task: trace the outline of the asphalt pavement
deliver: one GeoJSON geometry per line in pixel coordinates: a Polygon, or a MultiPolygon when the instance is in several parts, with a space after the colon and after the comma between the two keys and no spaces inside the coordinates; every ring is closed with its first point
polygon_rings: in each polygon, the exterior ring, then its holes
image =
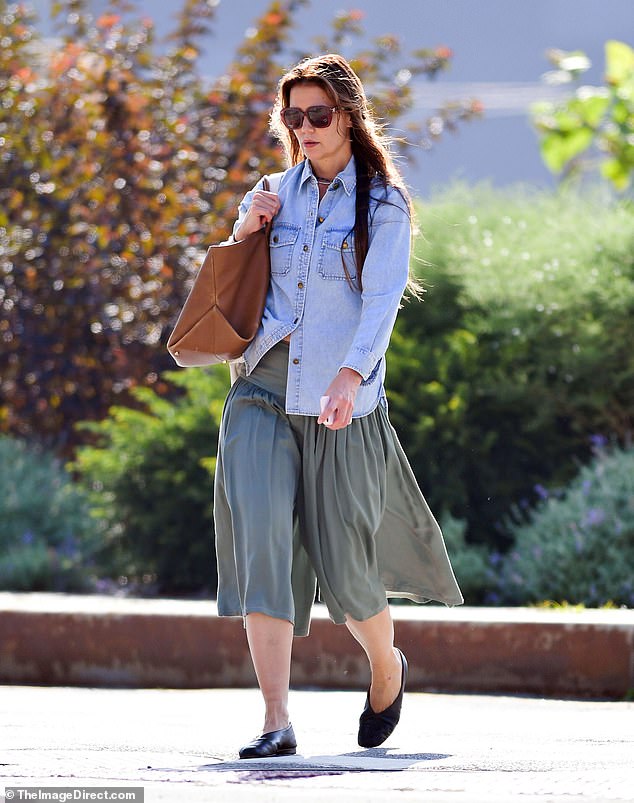
{"type": "Polygon", "coordinates": [[[564,802],[634,801],[634,703],[559,700],[524,697],[406,693],[401,723],[383,747],[365,751],[356,744],[356,726],[364,701],[364,693],[347,691],[291,691],[291,715],[298,741],[298,756],[256,761],[238,761],[237,748],[260,733],[262,706],[258,690],[222,689],[185,690],[18,686],[0,686],[0,791],[9,786],[144,787],[144,803],[297,801],[309,803],[332,801],[456,803],[564,802]]]}

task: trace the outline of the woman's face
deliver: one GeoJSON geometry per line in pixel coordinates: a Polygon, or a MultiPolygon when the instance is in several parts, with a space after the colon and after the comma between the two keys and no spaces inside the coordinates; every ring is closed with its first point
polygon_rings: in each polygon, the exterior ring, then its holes
{"type": "MultiPolygon", "coordinates": [[[[319,165],[334,168],[336,172],[344,168],[348,162],[352,153],[350,139],[350,119],[348,114],[342,111],[333,112],[332,122],[328,128],[314,128],[305,115],[301,128],[293,131],[304,154],[319,171],[319,165]]],[[[326,92],[319,85],[312,83],[295,84],[290,90],[289,106],[297,107],[304,111],[311,106],[324,105],[330,107],[335,106],[326,92]]]]}

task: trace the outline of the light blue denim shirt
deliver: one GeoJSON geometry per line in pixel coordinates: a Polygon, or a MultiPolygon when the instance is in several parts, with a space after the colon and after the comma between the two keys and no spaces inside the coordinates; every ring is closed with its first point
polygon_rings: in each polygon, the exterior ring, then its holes
{"type": "MultiPolygon", "coordinates": [[[[349,286],[342,263],[342,245],[350,277],[355,280],[354,238],[351,232],[355,219],[356,172],[353,156],[345,168],[336,176],[320,202],[317,182],[308,159],[281,174],[278,191],[281,207],[272,224],[270,240],[271,279],[261,326],[244,355],[244,373],[248,376],[265,353],[286,336],[291,335],[285,411],[290,414],[320,415],[320,399],[339,370],[348,367],[358,372],[363,380],[357,393],[353,417],[368,415],[380,401],[385,405],[385,354],[408,277],[410,249],[410,221],[406,205],[398,191],[390,186],[386,192],[377,182],[371,189],[369,246],[362,273],[362,291],[349,286]],[[390,203],[377,203],[384,198],[390,203]]],[[[246,214],[255,191],[262,188],[261,180],[241,201],[234,233],[246,214]]]]}

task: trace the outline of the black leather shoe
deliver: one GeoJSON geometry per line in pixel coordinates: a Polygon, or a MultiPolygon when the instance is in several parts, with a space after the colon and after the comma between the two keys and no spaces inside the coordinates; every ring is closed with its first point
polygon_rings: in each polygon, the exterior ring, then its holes
{"type": "Polygon", "coordinates": [[[402,676],[400,689],[396,698],[388,708],[378,713],[374,712],[370,704],[370,691],[368,690],[365,706],[359,721],[358,744],[362,747],[370,748],[379,746],[391,735],[399,721],[401,712],[404,690],[407,678],[408,669],[407,660],[399,649],[402,665],[402,676]]]}
{"type": "Polygon", "coordinates": [[[296,754],[296,739],[291,723],[287,728],[265,733],[240,749],[239,753],[240,759],[263,758],[296,754]]]}

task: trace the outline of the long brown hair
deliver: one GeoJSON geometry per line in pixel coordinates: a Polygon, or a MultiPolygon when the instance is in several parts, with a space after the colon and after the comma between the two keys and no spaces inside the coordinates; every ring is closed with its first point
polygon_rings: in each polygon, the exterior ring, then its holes
{"type": "MultiPolygon", "coordinates": [[[[327,54],[313,58],[304,59],[284,75],[279,82],[276,99],[271,115],[271,130],[283,144],[290,167],[296,165],[305,160],[296,136],[283,125],[279,111],[290,104],[290,93],[293,86],[303,83],[316,84],[324,90],[333,104],[349,115],[351,146],[355,159],[357,183],[356,190],[355,222],[352,230],[355,242],[355,255],[358,283],[360,289],[363,265],[369,246],[369,233],[370,188],[373,182],[383,187],[386,197],[389,185],[396,188],[404,201],[411,221],[413,213],[411,199],[389,150],[389,141],[382,133],[369,104],[361,81],[344,57],[337,54],[327,54]]],[[[416,293],[417,283],[410,276],[409,289],[416,293]]],[[[344,260],[344,268],[350,284],[352,283],[344,260]]],[[[383,199],[378,202],[389,202],[383,199]]]]}

